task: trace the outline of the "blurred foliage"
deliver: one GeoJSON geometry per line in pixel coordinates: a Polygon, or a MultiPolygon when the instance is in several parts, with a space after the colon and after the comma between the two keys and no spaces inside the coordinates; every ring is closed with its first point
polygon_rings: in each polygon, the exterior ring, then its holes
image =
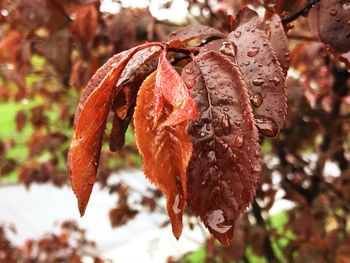
{"type": "MultiPolygon", "coordinates": [[[[264,159],[263,179],[256,200],[249,211],[237,223],[234,240],[231,246],[224,248],[209,238],[203,245],[203,249],[188,257],[189,262],[260,262],[261,257],[266,262],[350,262],[349,218],[350,214],[350,172],[349,167],[350,151],[350,98],[349,93],[350,75],[345,66],[328,53],[309,27],[307,18],[301,17],[287,25],[291,58],[291,66],[287,81],[289,105],[289,113],[285,128],[275,140],[262,140],[264,159]],[[280,199],[289,200],[294,206],[279,217],[270,217],[269,212],[280,199]],[[331,172],[327,167],[335,167],[331,172]]],[[[142,42],[161,39],[177,26],[170,21],[160,21],[152,16],[148,9],[136,9],[122,8],[117,14],[101,13],[99,1],[87,0],[66,1],[62,0],[0,0],[0,177],[15,179],[18,175],[18,181],[29,187],[31,183],[52,183],[59,186],[67,183],[66,156],[72,132],[73,116],[80,92],[94,72],[112,55],[142,42]]],[[[242,6],[249,4],[267,19],[275,12],[282,14],[293,13],[305,4],[306,0],[236,0],[204,1],[188,0],[188,13],[186,21],[193,24],[204,23],[224,31],[227,12],[234,13],[242,6]]],[[[134,144],[132,127],[127,135],[126,147],[116,153],[109,152],[105,145],[101,154],[98,181],[118,196],[117,204],[111,211],[110,216],[113,227],[123,225],[135,216],[138,211],[128,200],[128,193],[132,191],[127,185],[110,183],[108,179],[112,172],[124,167],[140,166],[141,162],[134,144]]],[[[0,246],[0,263],[3,255],[23,255],[23,251],[11,246],[1,230],[0,238],[5,246],[0,246]]],[[[160,196],[158,191],[144,192],[141,204],[154,211],[160,196]]],[[[160,8],[171,8],[172,0],[160,8]]],[[[67,255],[76,257],[75,251],[71,249],[67,255]]],[[[44,253],[45,247],[39,246],[39,253],[44,253]]]]}

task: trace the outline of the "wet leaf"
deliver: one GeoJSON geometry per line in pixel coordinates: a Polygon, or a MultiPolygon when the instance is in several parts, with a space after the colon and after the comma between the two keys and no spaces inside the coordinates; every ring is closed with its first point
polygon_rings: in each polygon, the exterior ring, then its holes
{"type": "Polygon", "coordinates": [[[269,40],[278,60],[283,70],[284,74],[285,78],[286,76],[289,68],[290,58],[290,53],[288,47],[288,40],[286,35],[282,24],[281,19],[277,14],[276,14],[272,16],[269,26],[267,30],[269,35],[269,40]]]}
{"type": "Polygon", "coordinates": [[[212,234],[224,245],[228,245],[233,238],[234,226],[238,217],[249,205],[255,195],[255,190],[259,180],[261,171],[258,135],[254,122],[251,108],[245,84],[237,66],[220,53],[215,51],[209,51],[199,56],[184,68],[182,77],[187,82],[193,82],[190,92],[199,107],[200,117],[198,121],[191,121],[188,130],[193,146],[193,154],[187,169],[188,181],[188,203],[194,212],[201,217],[204,223],[212,234]]]}
{"type": "Polygon", "coordinates": [[[221,38],[225,37],[225,35],[219,31],[213,28],[208,26],[204,26],[200,25],[201,26],[192,26],[181,28],[180,29],[169,34],[165,39],[166,43],[172,40],[180,40],[183,42],[188,42],[192,40],[204,40],[210,38],[221,38]]]}
{"type": "Polygon", "coordinates": [[[92,91],[85,101],[79,114],[76,124],[72,142],[69,151],[68,160],[72,187],[78,199],[79,208],[81,215],[83,215],[91,193],[96,176],[100,152],[101,150],[103,136],[107,118],[115,90],[115,86],[122,72],[130,58],[138,51],[152,44],[145,44],[128,51],[124,56],[118,58],[119,63],[109,62],[109,67],[105,65],[101,71],[98,71],[88,85],[100,78],[104,78],[97,84],[97,87],[91,86],[87,88],[92,91]]]}
{"type": "Polygon", "coordinates": [[[198,112],[196,104],[190,95],[187,87],[185,83],[173,67],[168,61],[166,57],[166,52],[164,51],[160,56],[157,70],[156,81],[155,97],[154,110],[154,125],[156,126],[162,110],[164,103],[164,99],[172,105],[173,110],[166,121],[161,124],[163,125],[170,126],[175,125],[187,120],[192,120],[198,118],[198,112]]]}
{"type": "Polygon", "coordinates": [[[156,92],[156,73],[154,73],[145,80],[140,89],[138,94],[136,110],[135,111],[134,122],[137,146],[144,160],[144,170],[146,177],[158,187],[165,195],[167,199],[167,209],[171,220],[174,236],[179,239],[182,229],[182,216],[185,205],[186,195],[186,168],[192,152],[192,145],[186,131],[187,127],[187,122],[181,122],[180,124],[169,126],[163,124],[171,113],[171,106],[165,102],[164,109],[160,112],[158,124],[153,130],[153,110],[155,101],[154,99],[156,92]]]}
{"type": "Polygon", "coordinates": [[[321,0],[318,9],[318,29],[321,40],[326,44],[331,46],[336,52],[341,53],[345,53],[350,51],[350,1],[344,0],[321,0]]]}
{"type": "Polygon", "coordinates": [[[287,111],[285,78],[280,65],[273,49],[265,33],[259,29],[255,23],[256,20],[253,16],[250,21],[246,21],[242,24],[238,19],[239,26],[228,35],[228,40],[235,44],[237,48],[237,60],[240,70],[243,75],[248,88],[248,93],[252,103],[257,126],[261,134],[272,137],[276,136],[278,132],[283,126],[287,111]]]}

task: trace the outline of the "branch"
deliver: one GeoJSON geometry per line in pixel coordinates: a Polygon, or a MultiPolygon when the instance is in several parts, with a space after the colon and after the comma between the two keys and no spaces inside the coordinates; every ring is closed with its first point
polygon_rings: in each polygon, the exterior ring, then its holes
{"type": "Polygon", "coordinates": [[[290,15],[283,18],[282,17],[282,21],[283,25],[287,25],[287,24],[292,22],[301,16],[308,14],[309,10],[316,4],[319,3],[320,0],[311,0],[298,10],[290,15]]]}

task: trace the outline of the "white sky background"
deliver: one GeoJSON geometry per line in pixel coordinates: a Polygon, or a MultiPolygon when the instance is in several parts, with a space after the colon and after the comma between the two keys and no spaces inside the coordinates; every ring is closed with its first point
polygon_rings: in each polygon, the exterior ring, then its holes
{"type": "MultiPolygon", "coordinates": [[[[164,0],[122,0],[122,7],[134,7],[144,8],[149,6],[149,11],[150,9],[151,14],[159,20],[167,20],[176,23],[180,23],[184,21],[186,17],[187,13],[187,2],[184,0],[179,0],[173,1],[170,7],[166,9],[161,6],[170,1],[164,0]]],[[[101,0],[101,12],[117,13],[120,9],[120,4],[112,0],[101,0]]]]}

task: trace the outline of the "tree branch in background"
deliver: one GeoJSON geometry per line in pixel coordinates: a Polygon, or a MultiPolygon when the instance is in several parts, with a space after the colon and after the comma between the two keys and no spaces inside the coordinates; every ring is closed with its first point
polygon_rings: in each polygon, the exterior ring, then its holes
{"type": "Polygon", "coordinates": [[[309,11],[315,4],[319,3],[320,0],[311,0],[298,10],[296,12],[289,15],[283,18],[282,17],[282,21],[283,25],[286,25],[292,22],[301,16],[302,16],[306,15],[309,11]]]}

